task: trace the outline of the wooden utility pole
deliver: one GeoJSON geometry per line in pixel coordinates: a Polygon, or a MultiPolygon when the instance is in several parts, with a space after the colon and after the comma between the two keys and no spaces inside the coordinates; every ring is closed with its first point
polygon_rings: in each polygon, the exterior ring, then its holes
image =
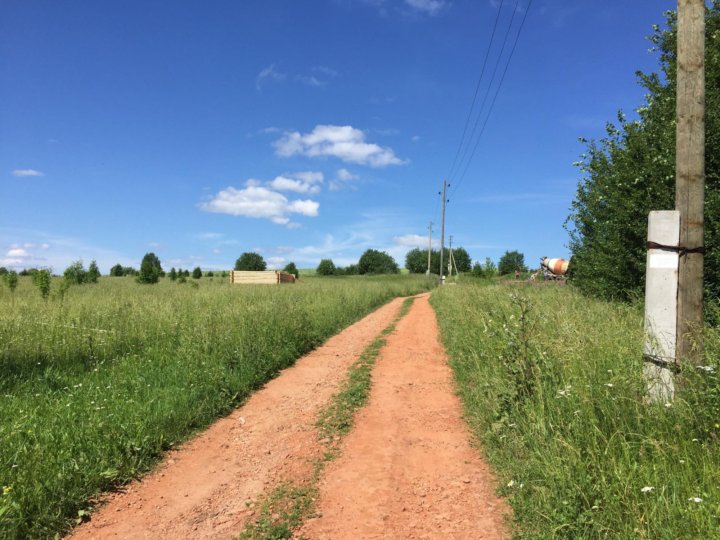
{"type": "Polygon", "coordinates": [[[440,277],[439,277],[441,286],[444,283],[443,278],[444,236],[445,232],[445,221],[446,197],[447,182],[443,179],[442,200],[442,212],[441,235],[440,258],[440,277]]]}
{"type": "Polygon", "coordinates": [[[431,221],[428,226],[428,232],[429,236],[428,245],[428,256],[427,269],[426,274],[430,276],[431,270],[431,262],[432,240],[432,228],[433,222],[431,221]]]}
{"type": "Polygon", "coordinates": [[[701,364],[703,357],[703,267],[705,159],[704,155],[705,137],[704,123],[705,103],[704,45],[705,39],[705,0],[678,0],[677,51],[676,159],[676,208],[680,213],[680,241],[676,359],[701,364]]]}

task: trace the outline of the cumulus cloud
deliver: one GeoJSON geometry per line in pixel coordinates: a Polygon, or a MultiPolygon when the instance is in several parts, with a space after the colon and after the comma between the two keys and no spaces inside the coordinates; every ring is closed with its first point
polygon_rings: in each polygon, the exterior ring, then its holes
{"type": "Polygon", "coordinates": [[[318,216],[319,203],[312,200],[289,200],[282,194],[257,184],[257,181],[248,181],[245,188],[239,189],[231,187],[222,190],[209,200],[200,204],[201,210],[214,213],[220,213],[253,218],[263,218],[268,219],[277,224],[286,225],[291,225],[289,214],[298,214],[311,217],[318,216]]]}
{"type": "Polygon", "coordinates": [[[16,269],[44,266],[47,264],[46,258],[32,253],[30,250],[41,249],[46,249],[50,246],[46,244],[39,245],[30,243],[24,244],[13,244],[7,252],[4,257],[0,258],[0,266],[16,269]]]}
{"type": "MultiPolygon", "coordinates": [[[[429,237],[415,234],[406,234],[408,235],[395,236],[393,239],[393,245],[414,248],[420,247],[425,248],[427,247],[428,238],[429,237]]],[[[433,242],[434,245],[437,242],[433,242]]]]}
{"type": "Polygon", "coordinates": [[[366,136],[364,132],[351,126],[317,125],[312,132],[304,134],[297,132],[286,132],[284,136],[274,143],[277,154],[283,157],[290,157],[296,155],[302,155],[310,157],[335,157],[346,162],[379,167],[406,163],[396,156],[392,149],[375,144],[366,142],[366,136]]]}
{"type": "Polygon", "coordinates": [[[278,176],[273,180],[268,183],[268,186],[277,191],[289,191],[306,194],[315,194],[319,193],[321,189],[319,185],[323,182],[324,178],[323,174],[319,172],[306,171],[308,172],[302,172],[278,176]]]}
{"type": "Polygon", "coordinates": [[[45,176],[43,172],[33,169],[16,169],[12,171],[12,175],[16,177],[22,177],[20,178],[29,177],[40,177],[45,176]]]}
{"type": "Polygon", "coordinates": [[[429,15],[436,15],[449,3],[444,0],[405,0],[406,5],[418,11],[425,13],[429,15]]]}

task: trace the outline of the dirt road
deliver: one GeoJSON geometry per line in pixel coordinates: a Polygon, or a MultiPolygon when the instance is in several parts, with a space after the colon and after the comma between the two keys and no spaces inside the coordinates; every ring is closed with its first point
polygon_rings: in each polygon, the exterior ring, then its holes
{"type": "MultiPolygon", "coordinates": [[[[341,456],[328,464],[322,476],[316,515],[297,533],[308,538],[506,538],[503,526],[504,503],[495,497],[487,468],[469,444],[469,433],[461,417],[460,404],[453,391],[452,378],[443,349],[438,342],[436,321],[426,295],[420,296],[389,338],[376,363],[369,404],[359,413],[353,430],[341,444],[341,456]]],[[[364,348],[393,320],[401,305],[399,298],[353,325],[298,362],[251,397],[246,404],[167,457],[158,470],[109,498],[108,503],[72,533],[71,539],[110,538],[236,538],[253,515],[252,503],[283,482],[307,480],[326,448],[319,440],[315,424],[319,410],[328,404],[364,348]]]]}

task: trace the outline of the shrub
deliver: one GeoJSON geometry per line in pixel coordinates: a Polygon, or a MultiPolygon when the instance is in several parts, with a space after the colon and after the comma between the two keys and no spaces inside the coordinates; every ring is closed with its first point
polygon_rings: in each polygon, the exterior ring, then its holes
{"type": "Polygon", "coordinates": [[[234,269],[237,271],[262,271],[266,270],[267,266],[266,262],[260,254],[253,252],[244,252],[236,261],[234,269]]]}

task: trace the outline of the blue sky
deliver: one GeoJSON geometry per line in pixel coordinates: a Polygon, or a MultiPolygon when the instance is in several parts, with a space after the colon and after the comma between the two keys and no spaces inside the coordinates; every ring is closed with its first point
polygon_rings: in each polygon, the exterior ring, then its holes
{"type": "Polygon", "coordinates": [[[497,259],[507,250],[520,250],[531,267],[542,255],[568,257],[568,236],[563,227],[580,175],[572,164],[584,150],[577,137],[601,137],[605,122],[641,106],[643,91],[636,83],[634,70],[656,71],[657,60],[645,38],[676,4],[669,0],[532,0],[468,0],[422,0],[68,1],[3,0],[0,11],[0,267],[46,266],[59,273],[75,259],[96,260],[105,274],[114,263],[137,266],[145,252],[155,251],[165,267],[230,269],[241,252],[256,250],[275,268],[293,260],[299,267],[314,267],[325,257],[340,265],[354,263],[366,248],[386,250],[402,264],[407,250],[427,245],[427,225],[432,220],[436,243],[440,234],[439,191],[444,177],[451,177],[445,231],[476,260],[497,259]],[[511,29],[478,125],[486,125],[474,153],[462,149],[460,166],[453,167],[476,87],[478,111],[507,29],[511,29]],[[522,19],[523,29],[490,116],[486,115],[522,19]],[[477,85],[496,18],[498,23],[482,84],[477,85]]]}

